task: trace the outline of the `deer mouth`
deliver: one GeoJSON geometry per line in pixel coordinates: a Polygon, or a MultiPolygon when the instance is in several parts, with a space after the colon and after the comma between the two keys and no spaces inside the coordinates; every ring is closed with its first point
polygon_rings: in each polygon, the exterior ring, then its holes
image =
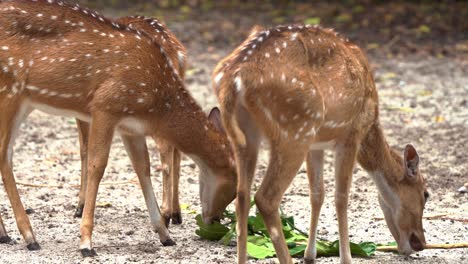
{"type": "Polygon", "coordinates": [[[409,241],[411,248],[415,251],[422,251],[424,248],[424,246],[420,239],[414,234],[413,233],[410,237],[409,241]]]}
{"type": "Polygon", "coordinates": [[[215,217],[203,217],[203,222],[206,224],[211,225],[209,224],[214,224],[216,222],[220,222],[221,218],[222,217],[217,216],[215,217]]]}

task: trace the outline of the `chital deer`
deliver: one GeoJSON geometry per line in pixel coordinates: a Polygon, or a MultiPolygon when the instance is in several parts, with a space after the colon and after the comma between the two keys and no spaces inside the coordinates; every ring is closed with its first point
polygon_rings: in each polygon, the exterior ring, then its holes
{"type": "MultiPolygon", "coordinates": [[[[156,142],[160,155],[163,178],[163,202],[161,208],[162,213],[167,226],[172,218],[172,224],[182,224],[182,219],[178,193],[178,188],[181,156],[179,151],[168,142],[163,139],[157,138],[156,142]]],[[[152,18],[140,16],[119,18],[117,22],[134,29],[143,31],[150,35],[164,50],[168,58],[172,63],[182,80],[184,80],[186,60],[186,49],[169,29],[159,21],[152,18]]],[[[81,182],[79,196],[79,202],[75,213],[75,217],[81,217],[84,207],[87,178],[87,150],[89,125],[86,121],[76,120],[79,132],[80,144],[80,151],[82,167],[81,172],[81,182]]]]}
{"type": "Polygon", "coordinates": [[[278,208],[283,195],[305,158],[307,165],[312,211],[308,246],[305,255],[306,262],[313,262],[316,257],[316,233],[319,214],[324,197],[323,168],[324,149],[331,148],[335,151],[335,199],[339,230],[341,263],[351,263],[348,233],[347,216],[348,197],[355,159],[370,173],[378,188],[380,204],[391,232],[398,243],[400,252],[408,256],[413,250],[422,250],[426,244],[421,220],[427,194],[424,180],[418,169],[419,156],[412,145],[406,145],[403,157],[388,146],[380,125],[378,115],[378,97],[369,65],[363,53],[357,46],[339,37],[331,30],[323,30],[317,27],[293,25],[268,29],[254,28],[249,37],[237,49],[218,64],[213,74],[213,81],[220,104],[223,123],[234,150],[238,172],[236,213],[238,221],[238,263],[246,262],[246,244],[250,189],[254,174],[260,137],[264,137],[271,147],[269,166],[264,179],[255,196],[255,202],[264,220],[281,263],[292,263],[281,227],[278,208]]]}
{"type": "Polygon", "coordinates": [[[468,191],[468,182],[466,183],[461,187],[458,189],[458,192],[463,193],[467,193],[468,191]]]}
{"type": "MultiPolygon", "coordinates": [[[[20,125],[32,110],[36,109],[49,113],[74,117],[90,123],[87,156],[87,172],[89,176],[80,232],[80,249],[84,256],[94,255],[91,240],[98,187],[106,167],[114,131],[119,131],[140,181],[153,228],[158,234],[163,245],[174,245],[162,218],[150,180],[149,159],[144,136],[164,140],[192,158],[200,168],[200,191],[203,217],[206,223],[220,216],[223,210],[234,199],[236,179],[234,164],[226,135],[217,129],[218,124],[212,124],[185,88],[181,79],[162,46],[146,33],[107,19],[92,11],[60,1],[48,0],[0,1],[0,172],[16,218],[17,225],[30,250],[40,249],[18,193],[12,169],[13,144],[20,125]]],[[[8,240],[4,225],[0,222],[0,240],[8,240]]]]}

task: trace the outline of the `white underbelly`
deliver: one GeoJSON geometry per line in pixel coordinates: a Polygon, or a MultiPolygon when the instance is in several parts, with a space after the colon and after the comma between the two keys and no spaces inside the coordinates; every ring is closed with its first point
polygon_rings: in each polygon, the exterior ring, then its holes
{"type": "Polygon", "coordinates": [[[319,142],[315,142],[310,146],[310,150],[320,150],[331,149],[335,147],[336,143],[334,140],[330,140],[332,141],[319,142]]]}
{"type": "MultiPolygon", "coordinates": [[[[80,112],[74,111],[67,109],[57,108],[47,105],[39,103],[28,101],[26,103],[28,108],[32,110],[38,110],[45,113],[53,115],[75,118],[86,122],[90,123],[92,119],[91,116],[80,112]]],[[[138,135],[143,136],[147,134],[145,122],[136,118],[132,117],[123,117],[119,122],[116,128],[119,133],[130,135],[138,135]]]]}
{"type": "Polygon", "coordinates": [[[27,102],[32,109],[36,109],[45,113],[53,115],[68,117],[79,119],[86,122],[90,122],[91,120],[91,116],[86,114],[67,109],[56,108],[51,106],[35,102],[27,102]]]}
{"type": "Polygon", "coordinates": [[[117,128],[119,132],[123,134],[134,135],[144,136],[148,134],[147,131],[146,127],[145,122],[136,118],[132,117],[124,117],[119,123],[117,128]]]}

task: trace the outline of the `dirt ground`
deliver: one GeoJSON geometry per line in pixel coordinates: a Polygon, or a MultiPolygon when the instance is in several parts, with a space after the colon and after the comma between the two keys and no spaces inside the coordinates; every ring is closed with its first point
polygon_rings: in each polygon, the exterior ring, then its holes
{"type": "MultiPolygon", "coordinates": [[[[170,227],[170,232],[177,245],[173,247],[162,247],[156,234],[151,231],[148,215],[139,185],[135,183],[115,184],[136,178],[120,138],[115,137],[108,166],[98,196],[98,208],[96,212],[96,225],[93,237],[98,257],[83,260],[78,249],[80,219],[73,218],[78,192],[80,165],[77,130],[73,119],[49,116],[35,111],[22,126],[14,151],[15,174],[18,182],[61,187],[29,187],[20,183],[18,187],[25,207],[33,210],[30,218],[42,251],[29,252],[17,229],[6,193],[0,191],[0,210],[13,244],[0,244],[0,263],[231,263],[235,261],[236,249],[200,239],[195,233],[196,226],[192,210],[200,211],[198,188],[198,170],[191,159],[183,158],[180,187],[181,203],[189,205],[190,209],[183,211],[183,225],[170,227]]],[[[377,51],[370,52],[369,59],[374,69],[380,97],[381,120],[390,145],[401,151],[406,143],[414,143],[421,157],[421,169],[427,178],[431,195],[424,215],[448,214],[453,219],[465,219],[465,222],[453,220],[424,220],[427,243],[455,243],[468,241],[468,195],[458,193],[457,189],[468,180],[468,120],[468,62],[466,54],[456,52],[448,55],[406,53],[394,56],[385,56],[377,51]]],[[[217,104],[211,92],[209,77],[216,62],[238,44],[241,39],[206,46],[205,39],[197,37],[205,24],[187,20],[168,23],[170,27],[188,48],[190,66],[187,75],[187,87],[202,106],[207,110],[217,104]]],[[[349,223],[351,240],[355,242],[366,241],[386,243],[394,240],[384,222],[373,218],[383,217],[377,201],[377,190],[370,178],[361,168],[357,167],[354,176],[349,209],[349,223]]],[[[468,263],[468,249],[448,250],[426,250],[406,258],[390,253],[379,253],[371,258],[356,258],[353,263],[468,263]]],[[[308,230],[310,209],[306,173],[302,168],[283,199],[284,212],[295,217],[299,229],[308,230]]],[[[325,168],[327,194],[319,222],[319,237],[326,240],[338,240],[337,224],[333,202],[333,152],[327,152],[325,168]]],[[[160,201],[162,180],[157,168],[159,157],[153,143],[150,142],[153,182],[160,201]]],[[[265,151],[258,166],[255,185],[259,184],[265,170],[267,156],[265,151]]],[[[253,18],[245,18],[241,24],[242,34],[257,21],[253,18]]],[[[338,257],[319,258],[318,263],[339,263],[338,257]]],[[[215,12],[207,16],[213,18],[208,23],[223,17],[223,12],[215,12]]],[[[123,11],[105,10],[105,14],[116,15],[123,11]]],[[[230,31],[221,33],[223,39],[229,39],[230,31]]],[[[250,263],[276,263],[273,259],[250,263]]],[[[456,39],[451,45],[459,44],[456,39]]],[[[295,262],[302,263],[298,257],[295,262]]]]}

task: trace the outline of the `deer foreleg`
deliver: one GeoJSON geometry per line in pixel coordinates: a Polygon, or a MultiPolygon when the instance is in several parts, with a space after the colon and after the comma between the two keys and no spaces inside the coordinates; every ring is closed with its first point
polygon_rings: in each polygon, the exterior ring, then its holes
{"type": "Polygon", "coordinates": [[[317,229],[320,212],[324,199],[323,165],[324,155],[324,150],[318,150],[316,151],[310,151],[307,156],[306,160],[307,168],[307,173],[309,182],[309,186],[310,190],[309,192],[311,205],[311,215],[308,244],[305,252],[304,259],[305,263],[313,263],[317,256],[316,240],[317,238],[317,229]]]}
{"type": "MultiPolygon", "coordinates": [[[[15,216],[17,225],[19,230],[26,242],[28,250],[38,250],[40,247],[35,238],[30,222],[20,198],[17,188],[13,172],[13,164],[12,160],[13,156],[13,148],[15,137],[23,120],[28,116],[31,111],[26,105],[21,105],[20,101],[13,98],[7,98],[6,101],[0,99],[0,105],[2,105],[2,111],[0,115],[0,170],[3,182],[15,216]]],[[[0,224],[0,236],[6,241],[8,238],[2,221],[0,224]]]]}
{"type": "Polygon", "coordinates": [[[351,255],[349,243],[348,228],[348,218],[347,214],[349,190],[350,190],[352,178],[352,174],[357,152],[357,148],[355,144],[351,143],[341,143],[337,144],[335,158],[335,179],[336,183],[335,194],[335,202],[337,217],[338,219],[340,243],[340,259],[341,263],[351,263],[351,255]]]}
{"type": "Polygon", "coordinates": [[[306,153],[298,146],[292,146],[288,144],[289,146],[278,147],[272,146],[269,165],[267,172],[258,191],[255,196],[255,202],[264,220],[274,246],[278,258],[280,263],[293,263],[288,250],[282,229],[281,219],[279,213],[279,206],[284,193],[295,176],[303,161],[306,153]]]}
{"type": "Polygon", "coordinates": [[[80,228],[81,239],[80,240],[80,248],[81,252],[84,257],[97,255],[92,248],[92,233],[94,225],[94,218],[96,201],[99,185],[104,173],[107,164],[114,131],[117,120],[108,114],[100,112],[93,114],[91,126],[89,132],[88,151],[88,179],[86,191],[85,204],[83,212],[83,216],[80,228]]]}
{"type": "Polygon", "coordinates": [[[86,189],[87,183],[87,155],[88,151],[89,129],[89,124],[78,119],[76,120],[79,136],[80,149],[81,167],[81,176],[79,196],[79,200],[74,216],[77,217],[82,217],[85,200],[86,189]]]}
{"type": "Polygon", "coordinates": [[[155,232],[157,232],[160,238],[161,243],[165,246],[175,245],[175,242],[170,237],[169,232],[164,222],[154,193],[150,176],[150,164],[145,137],[138,137],[122,136],[125,147],[129,155],[134,168],[138,176],[150,217],[151,223],[155,232]]]}

